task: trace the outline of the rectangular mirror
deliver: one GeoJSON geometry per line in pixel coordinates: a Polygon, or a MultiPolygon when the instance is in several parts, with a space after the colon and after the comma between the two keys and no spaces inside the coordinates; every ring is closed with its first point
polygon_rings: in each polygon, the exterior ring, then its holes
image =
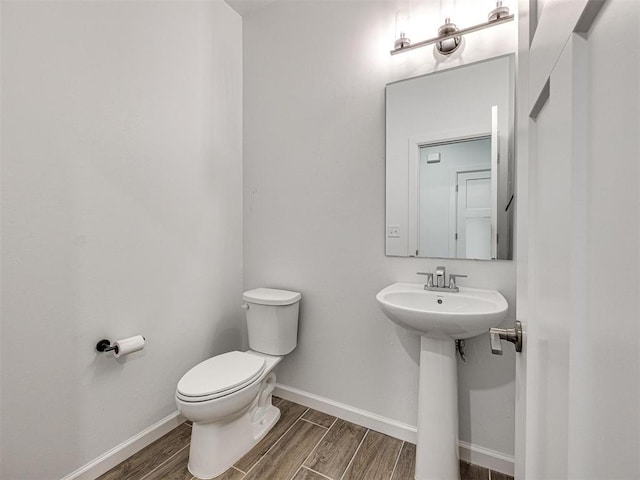
{"type": "Polygon", "coordinates": [[[389,84],[386,90],[386,253],[391,256],[509,260],[513,258],[514,101],[515,97],[514,56],[508,55],[389,84]]]}

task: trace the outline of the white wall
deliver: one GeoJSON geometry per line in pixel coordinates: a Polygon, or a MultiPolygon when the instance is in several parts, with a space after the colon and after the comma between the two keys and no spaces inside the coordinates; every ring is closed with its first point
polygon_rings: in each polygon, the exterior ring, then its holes
{"type": "Polygon", "coordinates": [[[62,477],[174,411],[174,386],[187,369],[208,356],[241,346],[243,311],[238,308],[242,285],[241,218],[241,18],[223,2],[2,2],[2,348],[2,479],[49,479],[62,477]],[[120,360],[94,352],[96,342],[103,337],[115,339],[139,333],[148,337],[145,351],[120,360]]]}
{"type": "MultiPolygon", "coordinates": [[[[395,9],[394,2],[297,2],[281,1],[243,18],[244,66],[244,287],[269,286],[302,291],[299,347],[283,361],[277,373],[280,383],[414,425],[417,418],[419,338],[396,327],[378,309],[373,296],[386,285],[399,281],[420,281],[415,271],[434,270],[437,264],[444,264],[450,272],[469,274],[460,284],[501,290],[511,306],[505,325],[513,323],[515,307],[515,263],[393,258],[384,256],[385,176],[384,86],[389,82],[480,59],[515,51],[515,22],[495,29],[470,35],[462,55],[438,65],[429,47],[393,57],[389,55],[394,33],[395,9]]],[[[504,357],[491,356],[487,335],[467,342],[468,363],[459,365],[460,439],[507,454],[513,453],[514,369],[513,349],[506,348],[504,357]]],[[[437,15],[427,16],[433,24],[425,37],[437,28],[437,15]]]]}

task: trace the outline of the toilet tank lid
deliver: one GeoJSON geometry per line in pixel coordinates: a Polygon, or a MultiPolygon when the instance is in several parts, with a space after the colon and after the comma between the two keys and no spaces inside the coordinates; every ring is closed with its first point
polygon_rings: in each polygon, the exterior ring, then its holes
{"type": "Polygon", "coordinates": [[[298,302],[301,298],[301,294],[297,292],[283,290],[264,288],[257,288],[244,292],[243,296],[243,300],[250,303],[266,305],[289,305],[298,302]]]}

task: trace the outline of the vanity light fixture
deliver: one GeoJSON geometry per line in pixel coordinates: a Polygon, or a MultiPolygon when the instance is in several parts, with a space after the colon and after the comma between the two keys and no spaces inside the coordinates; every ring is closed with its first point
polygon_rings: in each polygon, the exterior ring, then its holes
{"type": "Polygon", "coordinates": [[[394,49],[390,51],[390,55],[394,55],[426,46],[434,43],[438,52],[444,55],[449,55],[456,51],[461,44],[463,35],[512,21],[515,15],[509,13],[509,8],[503,5],[503,1],[497,1],[494,9],[489,12],[488,18],[487,22],[460,29],[447,17],[444,24],[438,30],[438,36],[411,45],[409,38],[403,35],[397,37],[394,45],[394,49]]]}

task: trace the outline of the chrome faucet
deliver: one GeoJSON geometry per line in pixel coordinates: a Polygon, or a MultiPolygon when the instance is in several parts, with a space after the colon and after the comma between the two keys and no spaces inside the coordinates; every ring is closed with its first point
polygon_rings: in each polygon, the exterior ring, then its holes
{"type": "Polygon", "coordinates": [[[446,271],[444,266],[438,266],[436,269],[436,286],[439,288],[444,288],[445,284],[445,279],[446,271]]]}
{"type": "Polygon", "coordinates": [[[436,268],[435,279],[435,284],[434,281],[434,273],[428,272],[416,272],[420,275],[426,275],[427,279],[423,289],[430,291],[439,291],[453,293],[459,292],[459,289],[456,283],[456,278],[466,278],[468,275],[454,274],[450,274],[448,286],[445,286],[446,271],[445,267],[440,266],[436,268]]]}

